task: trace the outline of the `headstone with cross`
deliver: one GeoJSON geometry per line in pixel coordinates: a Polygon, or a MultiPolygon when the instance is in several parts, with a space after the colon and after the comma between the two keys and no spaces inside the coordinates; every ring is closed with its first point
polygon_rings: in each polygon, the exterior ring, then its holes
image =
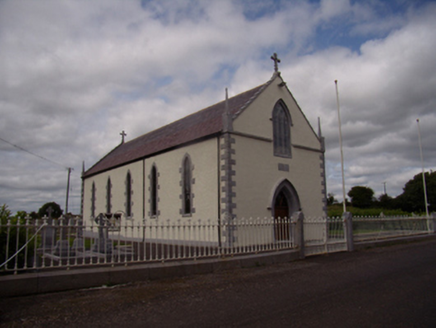
{"type": "Polygon", "coordinates": [[[45,217],[44,222],[46,225],[43,232],[43,237],[41,243],[42,248],[45,250],[50,250],[54,247],[56,240],[56,230],[52,217],[53,209],[54,208],[50,207],[47,209],[48,217],[49,218],[45,217]]]}
{"type": "Polygon", "coordinates": [[[70,224],[68,216],[63,216],[58,219],[59,239],[56,243],[56,246],[54,250],[53,254],[56,255],[63,257],[67,257],[67,256],[71,255],[70,246],[68,236],[69,230],[70,232],[69,224],[70,224]]]}
{"type": "Polygon", "coordinates": [[[108,233],[109,226],[108,221],[102,213],[100,213],[95,219],[95,221],[98,225],[98,237],[95,241],[95,242],[92,246],[91,251],[94,252],[102,253],[107,254],[112,254],[113,248],[112,242],[109,238],[108,233]]]}
{"type": "Polygon", "coordinates": [[[274,53],[272,57],[271,55],[271,58],[274,62],[274,71],[277,72],[278,72],[278,63],[279,63],[282,61],[277,57],[277,53],[274,53]]]}
{"type": "Polygon", "coordinates": [[[71,251],[70,256],[74,256],[78,253],[86,251],[85,250],[85,248],[83,236],[83,220],[81,216],[76,216],[75,218],[71,218],[70,222],[70,226],[73,227],[75,238],[71,247],[71,251]]]}
{"type": "Polygon", "coordinates": [[[60,231],[60,239],[67,239],[68,235],[69,228],[70,222],[70,216],[68,215],[62,215],[58,220],[58,228],[60,231]]]}

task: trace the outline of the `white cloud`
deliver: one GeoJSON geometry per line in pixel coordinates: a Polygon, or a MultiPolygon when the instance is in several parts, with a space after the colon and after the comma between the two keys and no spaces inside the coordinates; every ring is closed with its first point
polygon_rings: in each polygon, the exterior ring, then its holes
{"type": "Polygon", "coordinates": [[[319,10],[321,19],[325,20],[327,21],[332,19],[343,14],[345,14],[351,11],[351,7],[350,2],[349,0],[321,0],[319,10]]]}

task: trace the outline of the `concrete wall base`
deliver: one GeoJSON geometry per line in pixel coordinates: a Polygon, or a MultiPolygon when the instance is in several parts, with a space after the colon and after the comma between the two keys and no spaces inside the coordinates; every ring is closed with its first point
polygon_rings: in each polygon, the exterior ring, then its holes
{"type": "Polygon", "coordinates": [[[0,276],[0,297],[10,297],[46,293],[111,285],[150,280],[226,271],[235,269],[262,266],[293,261],[299,259],[301,253],[297,250],[280,251],[273,253],[266,253],[232,257],[181,261],[170,261],[161,263],[136,264],[127,266],[104,267],[64,270],[59,270],[0,276]]]}

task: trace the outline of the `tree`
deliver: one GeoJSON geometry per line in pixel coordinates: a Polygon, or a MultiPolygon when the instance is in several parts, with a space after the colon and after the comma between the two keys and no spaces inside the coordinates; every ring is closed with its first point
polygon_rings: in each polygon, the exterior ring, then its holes
{"type": "Polygon", "coordinates": [[[62,210],[58,204],[54,202],[50,202],[45,204],[39,209],[38,214],[40,218],[47,216],[48,218],[48,209],[51,207],[53,211],[52,214],[52,218],[59,218],[62,214],[63,211],[62,210]]]}
{"type": "MultiPolygon", "coordinates": [[[[422,173],[419,173],[406,183],[403,189],[403,193],[396,198],[396,202],[400,207],[403,211],[412,212],[425,212],[424,190],[423,186],[422,173]]],[[[436,210],[436,172],[426,172],[425,175],[427,195],[427,200],[430,205],[429,208],[430,212],[436,210]]]]}
{"type": "Polygon", "coordinates": [[[34,211],[33,211],[28,215],[33,219],[38,219],[39,217],[39,215],[34,211]]]}
{"type": "Polygon", "coordinates": [[[371,188],[362,186],[355,186],[348,192],[348,196],[351,198],[351,202],[352,206],[360,208],[369,208],[373,204],[373,200],[374,192],[371,188]]]}
{"type": "Polygon", "coordinates": [[[17,211],[16,215],[15,213],[15,218],[20,219],[18,220],[22,220],[26,219],[27,215],[28,216],[26,211],[17,211]]]}
{"type": "MultiPolygon", "coordinates": [[[[21,228],[17,228],[18,222],[21,226],[25,224],[25,220],[26,212],[22,211],[18,211],[16,216],[12,216],[11,212],[6,204],[3,204],[0,208],[0,264],[14,256],[15,256],[10,262],[6,264],[6,267],[10,269],[14,268],[16,261],[18,266],[19,267],[23,267],[26,260],[25,253],[21,252],[15,255],[16,251],[20,249],[27,242],[27,229],[21,228]]],[[[34,244],[30,243],[27,247],[28,254],[33,254],[34,244]]],[[[4,267],[0,270],[4,270],[4,267]]]]}
{"type": "Polygon", "coordinates": [[[384,209],[393,209],[394,207],[394,199],[388,195],[386,194],[382,194],[378,199],[378,206],[379,206],[384,209]]]}
{"type": "Polygon", "coordinates": [[[328,193],[327,201],[327,205],[332,205],[338,202],[335,198],[334,196],[336,196],[332,193],[328,193]]]}

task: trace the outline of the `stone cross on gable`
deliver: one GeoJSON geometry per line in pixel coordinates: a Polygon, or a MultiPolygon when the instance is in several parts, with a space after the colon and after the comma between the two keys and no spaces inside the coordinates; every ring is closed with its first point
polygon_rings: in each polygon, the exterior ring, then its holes
{"type": "Polygon", "coordinates": [[[278,72],[278,63],[280,63],[281,62],[279,58],[277,57],[277,53],[274,53],[272,57],[271,55],[271,58],[274,62],[274,68],[275,72],[278,72]]]}
{"type": "Polygon", "coordinates": [[[124,143],[124,137],[127,135],[124,130],[119,134],[122,136],[122,140],[121,143],[124,143]]]}

